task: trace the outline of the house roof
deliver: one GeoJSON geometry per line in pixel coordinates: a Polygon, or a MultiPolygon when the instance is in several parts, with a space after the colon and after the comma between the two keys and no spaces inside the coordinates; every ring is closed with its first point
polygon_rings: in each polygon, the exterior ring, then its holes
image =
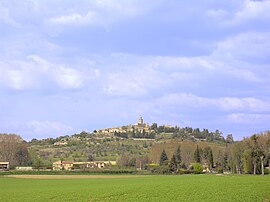
{"type": "Polygon", "coordinates": [[[63,161],[62,164],[73,164],[75,162],[69,161],[63,161]]]}

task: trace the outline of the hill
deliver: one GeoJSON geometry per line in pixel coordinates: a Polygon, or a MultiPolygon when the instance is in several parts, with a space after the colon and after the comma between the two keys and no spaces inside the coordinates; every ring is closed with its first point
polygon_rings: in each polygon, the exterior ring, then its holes
{"type": "Polygon", "coordinates": [[[137,124],[125,126],[96,130],[93,132],[86,132],[84,131],[78,134],[62,136],[55,138],[49,138],[40,140],[34,139],[29,142],[29,150],[33,157],[38,158],[37,162],[47,166],[51,166],[53,162],[58,160],[81,161],[90,161],[94,160],[99,161],[118,161],[118,165],[129,166],[136,166],[136,164],[144,162],[144,164],[151,163],[158,163],[160,153],[162,149],[166,149],[170,158],[178,146],[181,146],[183,161],[184,164],[189,165],[193,159],[193,154],[197,145],[203,148],[209,146],[218,154],[213,157],[217,159],[219,154],[220,155],[224,153],[227,143],[232,143],[234,138],[230,135],[225,139],[220,131],[211,132],[207,129],[200,130],[199,128],[184,127],[184,128],[163,125],[159,126],[155,123],[151,125],[144,123],[141,116],[137,124]]]}

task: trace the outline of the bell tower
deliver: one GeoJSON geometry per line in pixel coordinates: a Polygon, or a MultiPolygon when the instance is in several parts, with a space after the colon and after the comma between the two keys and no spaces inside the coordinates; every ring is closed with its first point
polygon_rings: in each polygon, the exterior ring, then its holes
{"type": "Polygon", "coordinates": [[[138,125],[143,125],[143,119],[141,115],[138,122],[138,125]]]}

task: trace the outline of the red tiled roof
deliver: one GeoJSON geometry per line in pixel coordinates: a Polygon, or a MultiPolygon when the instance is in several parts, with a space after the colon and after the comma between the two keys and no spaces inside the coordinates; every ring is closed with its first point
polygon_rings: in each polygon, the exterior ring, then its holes
{"type": "Polygon", "coordinates": [[[69,161],[63,161],[62,164],[73,164],[73,162],[69,161]]]}

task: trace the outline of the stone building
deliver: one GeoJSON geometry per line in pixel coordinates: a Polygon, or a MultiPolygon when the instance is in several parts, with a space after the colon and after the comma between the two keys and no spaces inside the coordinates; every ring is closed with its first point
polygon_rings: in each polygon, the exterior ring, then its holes
{"type": "Polygon", "coordinates": [[[9,170],[10,166],[9,162],[0,162],[0,170],[9,170]]]}

